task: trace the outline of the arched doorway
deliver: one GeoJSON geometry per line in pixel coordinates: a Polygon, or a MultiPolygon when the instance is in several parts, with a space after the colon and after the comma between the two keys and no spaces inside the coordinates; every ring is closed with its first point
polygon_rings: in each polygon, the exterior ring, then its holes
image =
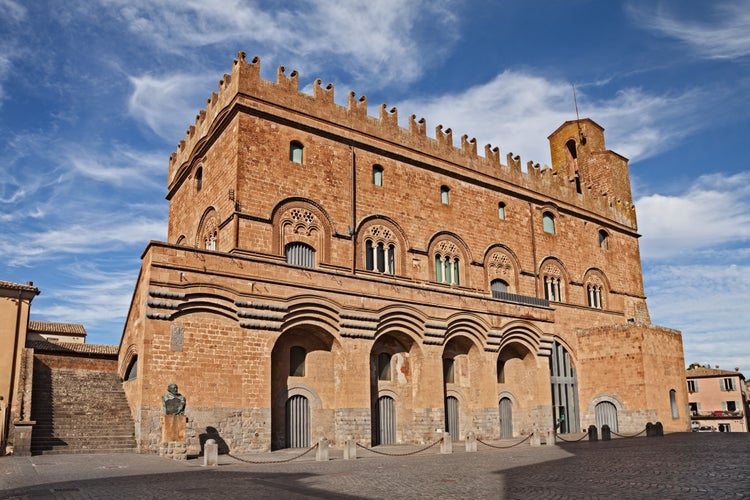
{"type": "Polygon", "coordinates": [[[310,411],[308,399],[301,395],[294,395],[287,400],[285,412],[286,416],[285,421],[285,446],[288,448],[306,448],[310,446],[310,411]]]}
{"type": "Polygon", "coordinates": [[[396,444],[396,416],[395,403],[393,398],[389,396],[383,396],[378,398],[377,411],[378,430],[377,437],[378,439],[376,444],[380,444],[384,445],[391,444],[396,444]]]}
{"type": "Polygon", "coordinates": [[[510,399],[504,396],[499,402],[500,433],[500,438],[513,438],[512,406],[512,403],[510,399]]]}
{"type": "Polygon", "coordinates": [[[600,431],[603,425],[608,425],[611,431],[618,432],[617,413],[617,409],[615,405],[608,401],[601,401],[595,407],[595,412],[596,426],[600,431]]]}
{"type": "Polygon", "coordinates": [[[411,351],[414,346],[412,341],[408,336],[397,331],[392,331],[385,334],[381,334],[373,344],[370,353],[370,398],[371,420],[371,439],[373,445],[386,444],[395,444],[404,438],[397,426],[397,422],[409,422],[409,413],[412,409],[411,351]]]}
{"type": "Polygon", "coordinates": [[[327,410],[334,402],[324,396],[336,393],[335,363],[333,349],[336,340],[325,331],[315,327],[301,326],[282,333],[275,343],[271,353],[271,450],[289,447],[308,447],[312,435],[334,436],[335,423],[327,410]]]}
{"type": "Polygon", "coordinates": [[[550,374],[553,410],[553,424],[559,433],[575,432],[579,427],[579,412],[577,384],[577,374],[572,362],[570,355],[560,343],[554,340],[550,362],[550,374]]]}
{"type": "Polygon", "coordinates": [[[468,337],[458,335],[453,337],[446,343],[443,353],[443,381],[445,428],[454,440],[461,439],[463,434],[460,425],[461,419],[468,423],[471,418],[471,413],[472,406],[477,400],[478,389],[476,384],[472,386],[472,378],[479,371],[475,358],[477,347],[468,337]]]}

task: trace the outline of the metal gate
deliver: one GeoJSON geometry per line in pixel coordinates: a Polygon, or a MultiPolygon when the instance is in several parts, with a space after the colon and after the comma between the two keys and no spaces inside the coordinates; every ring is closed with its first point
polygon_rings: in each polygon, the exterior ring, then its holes
{"type": "Polygon", "coordinates": [[[611,431],[618,432],[617,415],[617,408],[613,403],[606,401],[598,403],[595,407],[596,426],[600,431],[603,425],[608,425],[611,431]]]}
{"type": "Polygon", "coordinates": [[[570,355],[564,347],[554,340],[550,361],[550,373],[553,410],[553,425],[557,428],[559,433],[575,432],[579,427],[577,373],[571,362],[570,355]]]}
{"type": "Polygon", "coordinates": [[[286,442],[286,447],[291,448],[306,448],[310,446],[310,415],[308,399],[301,395],[296,395],[289,398],[286,403],[286,418],[285,422],[286,442]]]}
{"type": "Polygon", "coordinates": [[[378,444],[396,444],[396,439],[395,406],[393,397],[383,396],[378,399],[378,419],[379,425],[378,444]]]}
{"type": "Polygon", "coordinates": [[[506,397],[500,400],[499,405],[500,431],[500,438],[513,438],[512,409],[512,401],[506,397]]]}
{"type": "Polygon", "coordinates": [[[450,435],[452,440],[459,440],[459,403],[457,398],[453,396],[448,396],[446,399],[446,428],[450,435]]]}

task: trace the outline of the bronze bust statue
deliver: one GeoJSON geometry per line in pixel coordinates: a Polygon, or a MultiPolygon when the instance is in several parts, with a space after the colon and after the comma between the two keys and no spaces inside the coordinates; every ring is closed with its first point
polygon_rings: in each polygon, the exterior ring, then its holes
{"type": "Polygon", "coordinates": [[[186,399],[178,391],[178,386],[173,383],[168,385],[168,393],[162,397],[162,410],[165,415],[184,415],[184,412],[186,404],[186,399]]]}

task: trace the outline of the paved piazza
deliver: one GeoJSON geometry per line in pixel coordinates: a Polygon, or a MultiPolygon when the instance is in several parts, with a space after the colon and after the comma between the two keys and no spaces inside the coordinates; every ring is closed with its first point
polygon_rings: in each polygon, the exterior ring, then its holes
{"type": "MultiPolygon", "coordinates": [[[[378,455],[358,448],[359,459],[344,461],[339,450],[332,450],[330,462],[315,462],[313,453],[287,463],[257,465],[222,456],[218,467],[202,467],[203,458],[177,462],[151,455],[124,454],[94,455],[57,455],[0,458],[0,498],[87,498],[180,498],[184,499],[235,498],[625,498],[691,499],[750,498],[750,433],[678,433],[662,437],[617,439],[606,442],[561,443],[557,446],[530,447],[527,442],[514,448],[494,449],[479,443],[477,453],[464,453],[461,443],[454,443],[454,454],[440,455],[438,446],[411,456],[395,457],[378,455]]],[[[251,460],[281,460],[295,456],[291,450],[239,457],[251,460]]],[[[405,453],[418,447],[377,448],[394,453],[405,453]]]]}

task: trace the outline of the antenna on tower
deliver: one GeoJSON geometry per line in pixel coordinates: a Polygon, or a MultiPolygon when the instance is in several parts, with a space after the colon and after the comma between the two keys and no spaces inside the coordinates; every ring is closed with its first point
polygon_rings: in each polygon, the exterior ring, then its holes
{"type": "Polygon", "coordinates": [[[580,124],[579,112],[577,103],[577,99],[575,86],[572,82],[571,84],[573,91],[574,102],[576,113],[576,118],[577,124],[580,143],[584,146],[586,143],[586,139],[582,131],[580,124]]]}

